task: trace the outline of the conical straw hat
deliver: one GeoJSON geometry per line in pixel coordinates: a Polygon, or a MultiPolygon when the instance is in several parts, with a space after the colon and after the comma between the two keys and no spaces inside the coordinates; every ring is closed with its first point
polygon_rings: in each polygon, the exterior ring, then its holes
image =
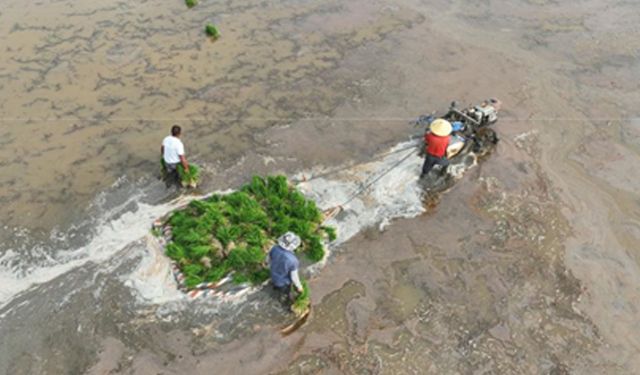
{"type": "Polygon", "coordinates": [[[451,134],[452,130],[452,126],[449,121],[442,119],[435,119],[430,125],[430,129],[432,133],[438,136],[447,136],[451,134]]]}

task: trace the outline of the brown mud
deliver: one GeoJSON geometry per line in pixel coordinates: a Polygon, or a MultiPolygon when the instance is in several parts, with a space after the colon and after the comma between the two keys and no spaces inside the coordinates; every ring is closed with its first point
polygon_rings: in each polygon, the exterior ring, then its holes
{"type": "Polygon", "coordinates": [[[231,187],[254,172],[297,171],[315,166],[362,161],[408,136],[410,117],[445,107],[452,98],[467,104],[493,95],[503,100],[503,111],[496,128],[502,140],[495,153],[470,172],[425,215],[415,219],[394,221],[383,233],[371,228],[344,245],[312,282],[313,312],[304,326],[284,339],[278,332],[285,320],[272,305],[249,305],[234,311],[236,326],[226,318],[167,320],[158,306],[140,312],[123,302],[127,295],[114,280],[99,298],[80,291],[75,302],[48,314],[47,306],[27,312],[24,319],[47,319],[48,325],[1,327],[0,332],[14,344],[0,349],[4,370],[13,373],[121,373],[125,374],[242,373],[457,373],[632,374],[640,372],[640,200],[637,193],[640,159],[640,126],[637,105],[640,100],[640,15],[634,2],[589,0],[573,4],[550,1],[275,1],[204,2],[188,11],[180,1],[117,3],[47,1],[37,7],[10,0],[0,9],[0,39],[4,58],[0,62],[0,108],[2,123],[0,212],[4,225],[44,229],[76,220],[93,196],[124,174],[135,180],[156,169],[157,144],[173,122],[184,124],[188,155],[202,162],[210,176],[203,189],[231,187]],[[221,26],[222,38],[213,44],[201,34],[207,19],[221,26]]]}

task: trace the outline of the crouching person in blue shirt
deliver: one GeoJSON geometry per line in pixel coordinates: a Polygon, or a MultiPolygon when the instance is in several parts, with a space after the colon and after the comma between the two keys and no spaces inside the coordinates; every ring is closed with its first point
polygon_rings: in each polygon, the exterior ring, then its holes
{"type": "Polygon", "coordinates": [[[296,298],[292,291],[292,285],[299,294],[304,290],[300,280],[298,272],[299,266],[299,261],[294,252],[300,245],[301,241],[299,236],[291,232],[287,232],[279,238],[276,245],[269,251],[269,260],[271,281],[275,290],[279,292],[282,296],[288,298],[291,303],[296,298]]]}

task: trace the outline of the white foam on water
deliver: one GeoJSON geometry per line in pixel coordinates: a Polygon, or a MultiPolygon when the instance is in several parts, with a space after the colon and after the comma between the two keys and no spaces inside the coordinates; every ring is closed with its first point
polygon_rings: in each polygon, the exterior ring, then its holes
{"type": "MultiPolygon", "coordinates": [[[[422,189],[419,184],[419,176],[423,160],[413,148],[403,152],[394,152],[411,146],[414,142],[405,142],[394,147],[389,155],[378,161],[357,165],[334,174],[329,178],[311,178],[299,184],[298,188],[317,202],[319,207],[325,210],[341,205],[343,211],[325,223],[338,229],[338,238],[330,245],[329,250],[347,241],[365,228],[378,225],[381,230],[394,219],[416,217],[425,211],[422,202],[422,189]],[[372,185],[363,191],[363,186],[372,185]]],[[[312,272],[322,267],[324,261],[312,267],[312,272]]]]}
{"type": "MultiPolygon", "coordinates": [[[[184,199],[180,199],[173,202],[161,205],[152,205],[137,203],[137,209],[123,214],[117,219],[104,222],[98,225],[96,235],[84,246],[71,250],[60,251],[52,255],[47,253],[48,258],[36,265],[23,269],[17,265],[21,265],[20,252],[8,248],[0,259],[0,307],[4,306],[13,298],[33,286],[45,283],[57,277],[89,262],[99,263],[109,259],[116,253],[127,245],[141,238],[150,231],[151,223],[161,215],[184,203],[184,199]]],[[[117,208],[106,213],[102,216],[106,218],[112,217],[117,208]]],[[[128,204],[136,201],[138,197],[132,197],[126,204],[119,207],[120,209],[128,204]]]]}
{"type": "Polygon", "coordinates": [[[169,258],[164,255],[164,251],[157,239],[147,235],[145,243],[146,243],[142,260],[131,274],[126,275],[121,278],[128,287],[132,288],[138,298],[146,302],[150,302],[158,304],[179,300],[187,298],[185,294],[177,289],[177,284],[171,270],[171,262],[169,258]]]}

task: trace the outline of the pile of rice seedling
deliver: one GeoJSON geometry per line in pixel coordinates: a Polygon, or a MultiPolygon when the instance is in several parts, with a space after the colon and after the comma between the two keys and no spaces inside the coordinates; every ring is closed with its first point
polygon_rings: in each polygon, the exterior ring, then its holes
{"type": "Polygon", "coordinates": [[[184,208],[173,212],[163,225],[171,227],[171,240],[166,247],[166,255],[176,262],[184,275],[186,288],[191,288],[203,282],[215,282],[232,272],[235,283],[249,282],[257,285],[269,278],[269,271],[265,261],[268,252],[277,238],[288,231],[292,231],[299,235],[302,243],[298,250],[315,263],[324,257],[324,241],[335,239],[335,228],[321,225],[324,217],[315,203],[289,184],[285,176],[269,176],[265,178],[254,176],[251,182],[235,192],[223,195],[217,194],[202,200],[194,200],[184,208]]]}
{"type": "Polygon", "coordinates": [[[185,3],[188,8],[191,8],[197,5],[198,3],[198,1],[196,0],[185,0],[185,3]]]}

